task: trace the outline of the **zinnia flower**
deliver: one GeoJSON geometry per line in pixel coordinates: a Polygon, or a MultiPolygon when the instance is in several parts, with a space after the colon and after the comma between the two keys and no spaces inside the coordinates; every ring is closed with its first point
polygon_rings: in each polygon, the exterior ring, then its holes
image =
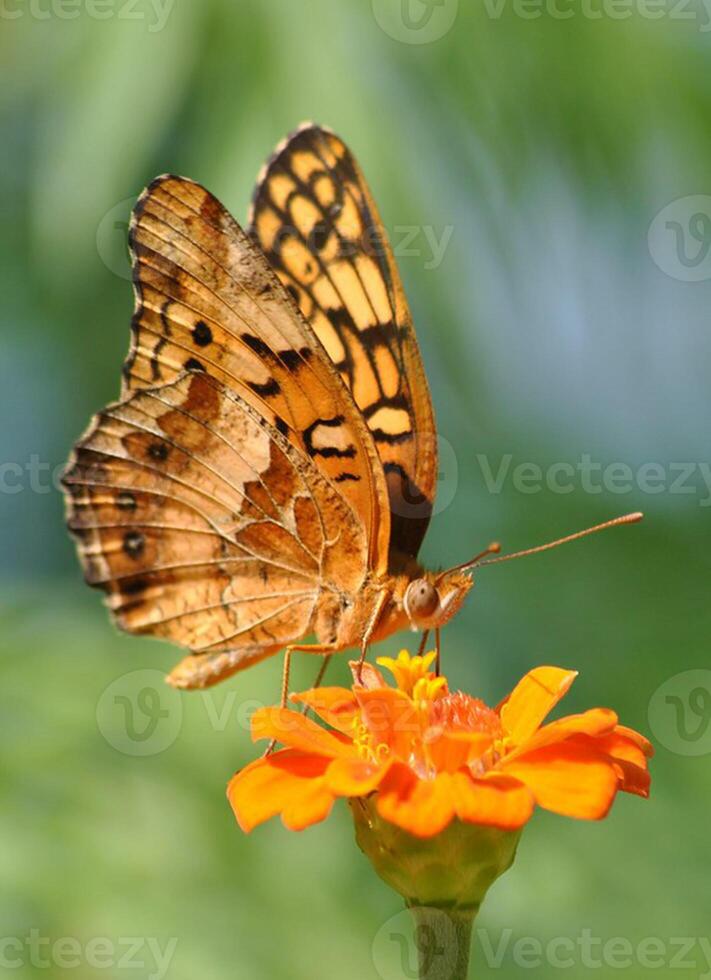
{"type": "Polygon", "coordinates": [[[450,691],[446,679],[430,671],[436,654],[412,657],[404,650],[396,659],[382,658],[376,662],[394,674],[395,686],[388,685],[375,666],[350,664],[355,678],[352,688],[315,688],[290,699],[314,712],[326,727],[297,711],[273,707],[259,709],[252,717],[252,738],[278,741],[286,747],[255,761],[232,778],[227,793],[239,824],[245,832],[278,813],[287,827],[298,831],[325,818],[339,796],[349,799],[358,843],[381,878],[403,896],[415,919],[419,977],[425,980],[465,980],[467,971],[472,924],[489,887],[513,862],[521,831],[536,806],[581,819],[600,819],[606,815],[619,789],[647,797],[650,782],[646,764],[653,751],[646,738],[619,724],[615,712],[601,707],[545,724],[544,720],[574,681],[577,672],[542,666],[529,672],[495,709],[468,694],[450,691]]]}
{"type": "Polygon", "coordinates": [[[323,687],[290,696],[291,700],[312,710],[327,728],[297,711],[276,707],[259,708],[252,717],[252,739],[274,739],[286,747],[253,762],[232,778],[227,793],[239,824],[245,832],[278,813],[286,827],[298,831],[325,818],[338,797],[362,801],[377,817],[417,837],[428,838],[441,833],[452,821],[516,832],[527,822],[536,806],[579,819],[601,819],[607,814],[619,789],[647,797],[650,781],[646,763],[653,750],[646,738],[619,724],[614,710],[597,708],[544,724],[544,719],[569,689],[577,672],[548,666],[532,669],[495,709],[466,693],[449,691],[447,679],[430,671],[436,654],[412,657],[404,650],[396,659],[381,658],[376,662],[392,672],[396,686],[389,686],[378,669],[365,664],[359,683],[355,671],[353,688],[323,687]]]}

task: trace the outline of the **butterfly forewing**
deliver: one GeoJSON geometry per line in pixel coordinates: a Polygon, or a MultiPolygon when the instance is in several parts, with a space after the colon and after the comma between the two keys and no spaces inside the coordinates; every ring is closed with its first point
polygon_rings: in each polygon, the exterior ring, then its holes
{"type": "Polygon", "coordinates": [[[315,463],[351,503],[367,530],[372,568],[383,570],[387,563],[389,517],[385,481],[369,431],[349,393],[315,335],[296,310],[264,257],[217,199],[199,185],[184,178],[165,176],[154,181],[141,196],[133,215],[130,234],[136,302],[132,346],[124,368],[124,393],[169,382],[185,371],[203,372],[224,382],[315,463]]]}
{"type": "Polygon", "coordinates": [[[251,212],[250,231],[328,353],[371,430],[386,475],[391,513],[390,553],[416,556],[427,527],[435,494],[437,463],[435,427],[430,397],[411,318],[398,273],[378,212],[360,169],[346,145],[331,131],[307,123],[279,146],[258,179],[251,212]]]}

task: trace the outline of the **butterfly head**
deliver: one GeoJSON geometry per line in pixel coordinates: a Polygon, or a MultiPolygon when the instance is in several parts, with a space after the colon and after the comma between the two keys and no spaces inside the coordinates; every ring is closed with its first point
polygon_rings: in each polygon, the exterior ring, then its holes
{"type": "Polygon", "coordinates": [[[403,598],[403,607],[411,626],[415,630],[431,629],[442,626],[450,620],[460,608],[473,583],[472,576],[458,569],[453,569],[437,575],[426,573],[420,577],[413,579],[408,585],[403,598]]]}

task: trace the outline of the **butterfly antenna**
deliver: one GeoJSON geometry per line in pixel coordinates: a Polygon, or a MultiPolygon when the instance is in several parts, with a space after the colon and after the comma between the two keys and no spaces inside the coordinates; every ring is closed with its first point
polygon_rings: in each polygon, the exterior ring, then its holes
{"type": "Polygon", "coordinates": [[[638,523],[643,517],[643,512],[634,512],[607,521],[539,546],[494,558],[484,559],[486,552],[467,565],[476,564],[482,566],[506,561],[542,552],[606,529],[620,525],[638,523]]]}
{"type": "Polygon", "coordinates": [[[452,572],[463,571],[472,568],[481,563],[484,558],[491,554],[498,554],[501,549],[500,543],[495,541],[491,543],[482,551],[471,559],[466,562],[449,569],[445,569],[439,574],[435,580],[435,585],[443,578],[452,572]]]}

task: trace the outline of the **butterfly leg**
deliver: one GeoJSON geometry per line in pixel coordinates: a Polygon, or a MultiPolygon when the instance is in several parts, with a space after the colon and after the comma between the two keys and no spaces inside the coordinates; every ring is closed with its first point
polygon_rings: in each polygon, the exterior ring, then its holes
{"type": "MultiPolygon", "coordinates": [[[[285,654],[281,690],[280,707],[285,708],[287,705],[291,658],[293,652],[303,652],[326,655],[335,652],[337,648],[335,644],[290,644],[285,649],[285,654]]],[[[319,671],[316,685],[317,687],[326,669],[327,658],[325,657],[324,662],[319,671]]]]}
{"type": "Polygon", "coordinates": [[[441,633],[439,627],[435,627],[435,647],[436,651],[435,668],[435,672],[437,677],[439,677],[441,672],[440,640],[441,633]]]}
{"type": "MultiPolygon", "coordinates": [[[[330,661],[330,656],[324,655],[322,664],[319,669],[312,687],[313,689],[320,687],[322,683],[330,661]]],[[[310,708],[305,704],[301,712],[305,715],[309,713],[310,708]]]]}
{"type": "Polygon", "coordinates": [[[356,677],[359,683],[361,682],[362,667],[366,656],[369,643],[376,630],[381,615],[386,604],[392,595],[389,590],[383,589],[379,594],[374,606],[373,611],[364,632],[361,642],[361,651],[357,666],[356,677]]]}
{"type": "MultiPolygon", "coordinates": [[[[287,704],[292,652],[300,651],[325,655],[336,651],[335,644],[290,644],[285,649],[280,700],[280,708],[286,708],[287,704]]],[[[264,753],[264,757],[270,755],[275,748],[277,739],[271,739],[264,753]]],[[[319,678],[324,674],[327,661],[326,657],[319,673],[319,678]]]]}
{"type": "Polygon", "coordinates": [[[422,638],[418,650],[418,656],[423,656],[425,651],[426,646],[429,636],[430,631],[431,630],[427,629],[423,631],[422,638]]]}
{"type": "Polygon", "coordinates": [[[330,657],[324,656],[323,662],[320,667],[314,682],[313,684],[313,688],[318,688],[322,683],[330,661],[330,657]]]}

